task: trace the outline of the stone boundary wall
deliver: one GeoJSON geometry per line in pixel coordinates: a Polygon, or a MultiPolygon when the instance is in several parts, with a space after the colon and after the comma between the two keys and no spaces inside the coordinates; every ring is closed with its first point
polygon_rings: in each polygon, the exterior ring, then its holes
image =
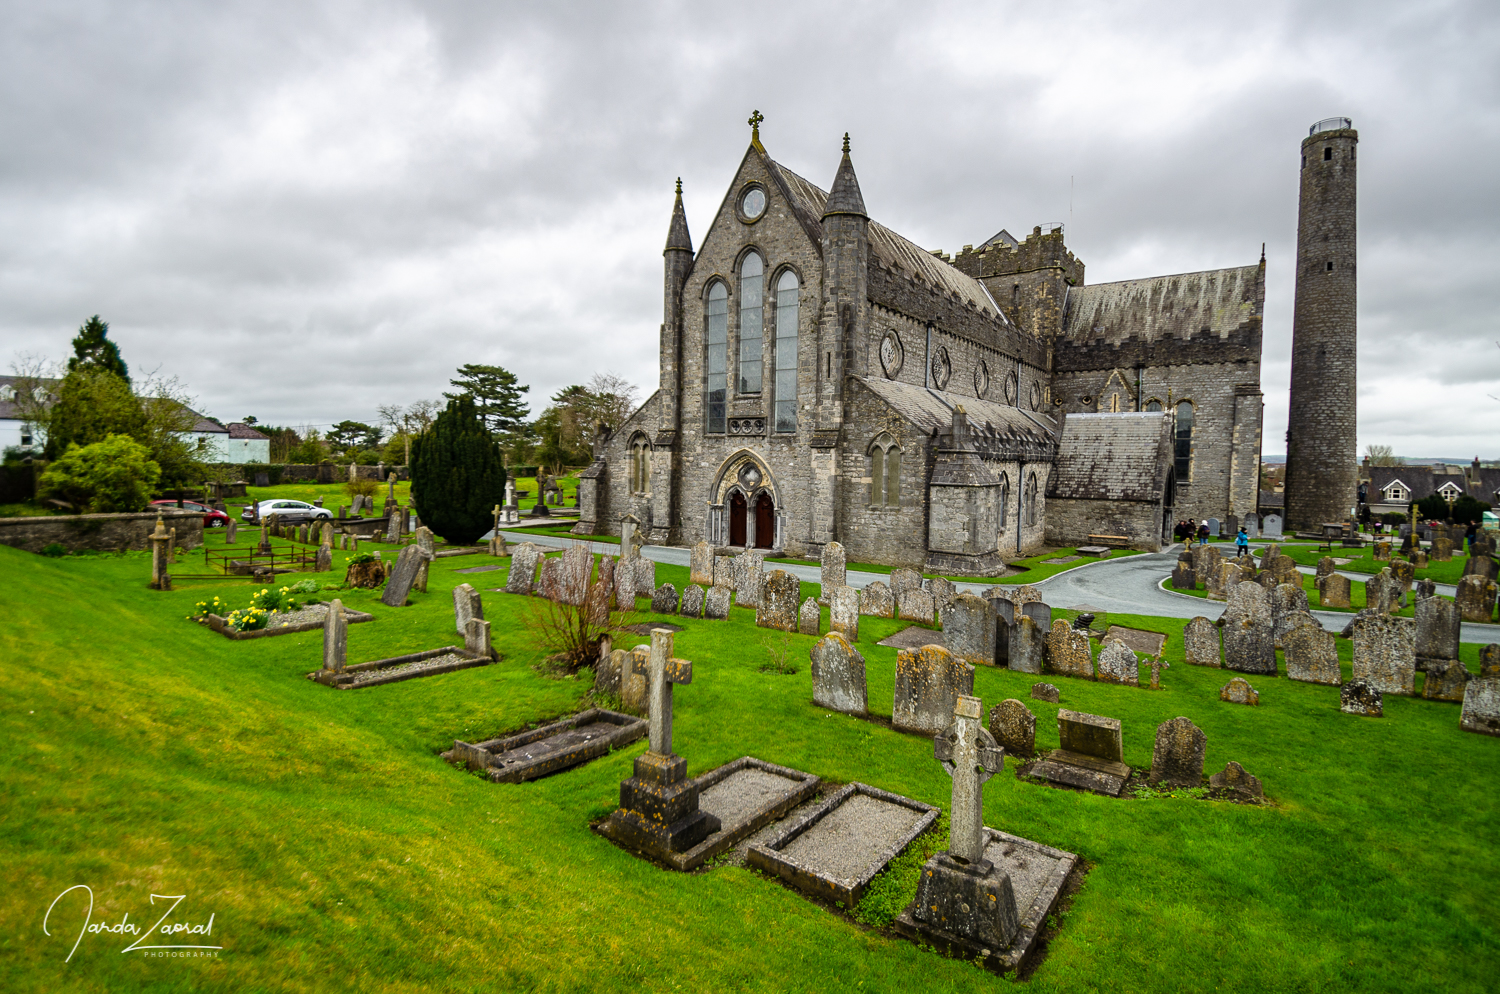
{"type": "Polygon", "coordinates": [[[86,551],[114,552],[149,549],[148,538],[160,516],[168,529],[176,528],[178,548],[193,549],[203,545],[203,515],[195,513],[165,513],[150,512],[134,514],[94,514],[0,518],[0,544],[38,554],[47,546],[58,542],[69,552],[86,551]]]}

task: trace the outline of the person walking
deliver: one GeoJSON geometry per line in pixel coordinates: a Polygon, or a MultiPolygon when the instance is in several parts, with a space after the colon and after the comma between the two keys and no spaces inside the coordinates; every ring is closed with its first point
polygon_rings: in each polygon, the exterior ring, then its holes
{"type": "Polygon", "coordinates": [[[1240,527],[1237,533],[1236,540],[1237,556],[1241,558],[1248,557],[1249,553],[1248,539],[1248,535],[1244,527],[1240,527]]]}
{"type": "Polygon", "coordinates": [[[1198,529],[1197,533],[1200,545],[1206,544],[1210,537],[1210,534],[1207,520],[1203,520],[1198,529]]]}

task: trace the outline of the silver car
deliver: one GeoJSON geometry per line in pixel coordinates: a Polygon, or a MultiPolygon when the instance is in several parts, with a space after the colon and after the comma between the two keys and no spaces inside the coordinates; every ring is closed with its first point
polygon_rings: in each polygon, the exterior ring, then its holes
{"type": "Polygon", "coordinates": [[[331,520],[333,515],[331,510],[314,506],[305,502],[287,499],[265,500],[248,506],[242,511],[242,521],[253,522],[273,514],[283,523],[298,523],[306,521],[331,520]]]}

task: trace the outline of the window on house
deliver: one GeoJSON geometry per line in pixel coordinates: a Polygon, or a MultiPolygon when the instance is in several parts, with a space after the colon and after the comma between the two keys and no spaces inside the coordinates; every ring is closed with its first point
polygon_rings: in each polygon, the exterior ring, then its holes
{"type": "Polygon", "coordinates": [[[775,431],[780,432],[795,432],[797,427],[797,365],[799,310],[799,284],[796,274],[787,270],[777,281],[775,356],[775,431]]]}
{"type": "Polygon", "coordinates": [[[649,493],[650,483],[651,443],[642,435],[638,435],[633,441],[630,454],[630,488],[633,493],[649,493]]]}
{"type": "Polygon", "coordinates": [[[727,355],[727,289],[723,283],[717,282],[710,288],[706,309],[706,380],[708,416],[706,431],[713,433],[722,433],[726,431],[727,355]]]}
{"type": "Polygon", "coordinates": [[[1192,403],[1184,401],[1178,404],[1176,410],[1175,451],[1175,472],[1179,483],[1190,481],[1190,475],[1194,413],[1192,403]]]}
{"type": "Polygon", "coordinates": [[[900,471],[901,449],[889,435],[882,435],[873,442],[870,449],[870,473],[871,483],[869,503],[873,506],[900,507],[900,471]]]}
{"type": "Polygon", "coordinates": [[[764,263],[758,254],[749,253],[741,264],[739,340],[739,379],[738,392],[744,394],[761,393],[762,369],[764,263]]]}

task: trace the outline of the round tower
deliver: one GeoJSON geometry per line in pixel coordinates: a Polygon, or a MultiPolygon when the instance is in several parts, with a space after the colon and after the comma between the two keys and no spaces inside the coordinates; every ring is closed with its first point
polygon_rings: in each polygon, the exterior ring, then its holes
{"type": "Polygon", "coordinates": [[[1357,502],[1356,335],[1357,278],[1356,261],[1356,149],[1358,137],[1349,118],[1332,118],[1315,123],[1301,146],[1301,171],[1285,495],[1286,527],[1301,530],[1318,530],[1323,523],[1345,521],[1357,502]]]}

